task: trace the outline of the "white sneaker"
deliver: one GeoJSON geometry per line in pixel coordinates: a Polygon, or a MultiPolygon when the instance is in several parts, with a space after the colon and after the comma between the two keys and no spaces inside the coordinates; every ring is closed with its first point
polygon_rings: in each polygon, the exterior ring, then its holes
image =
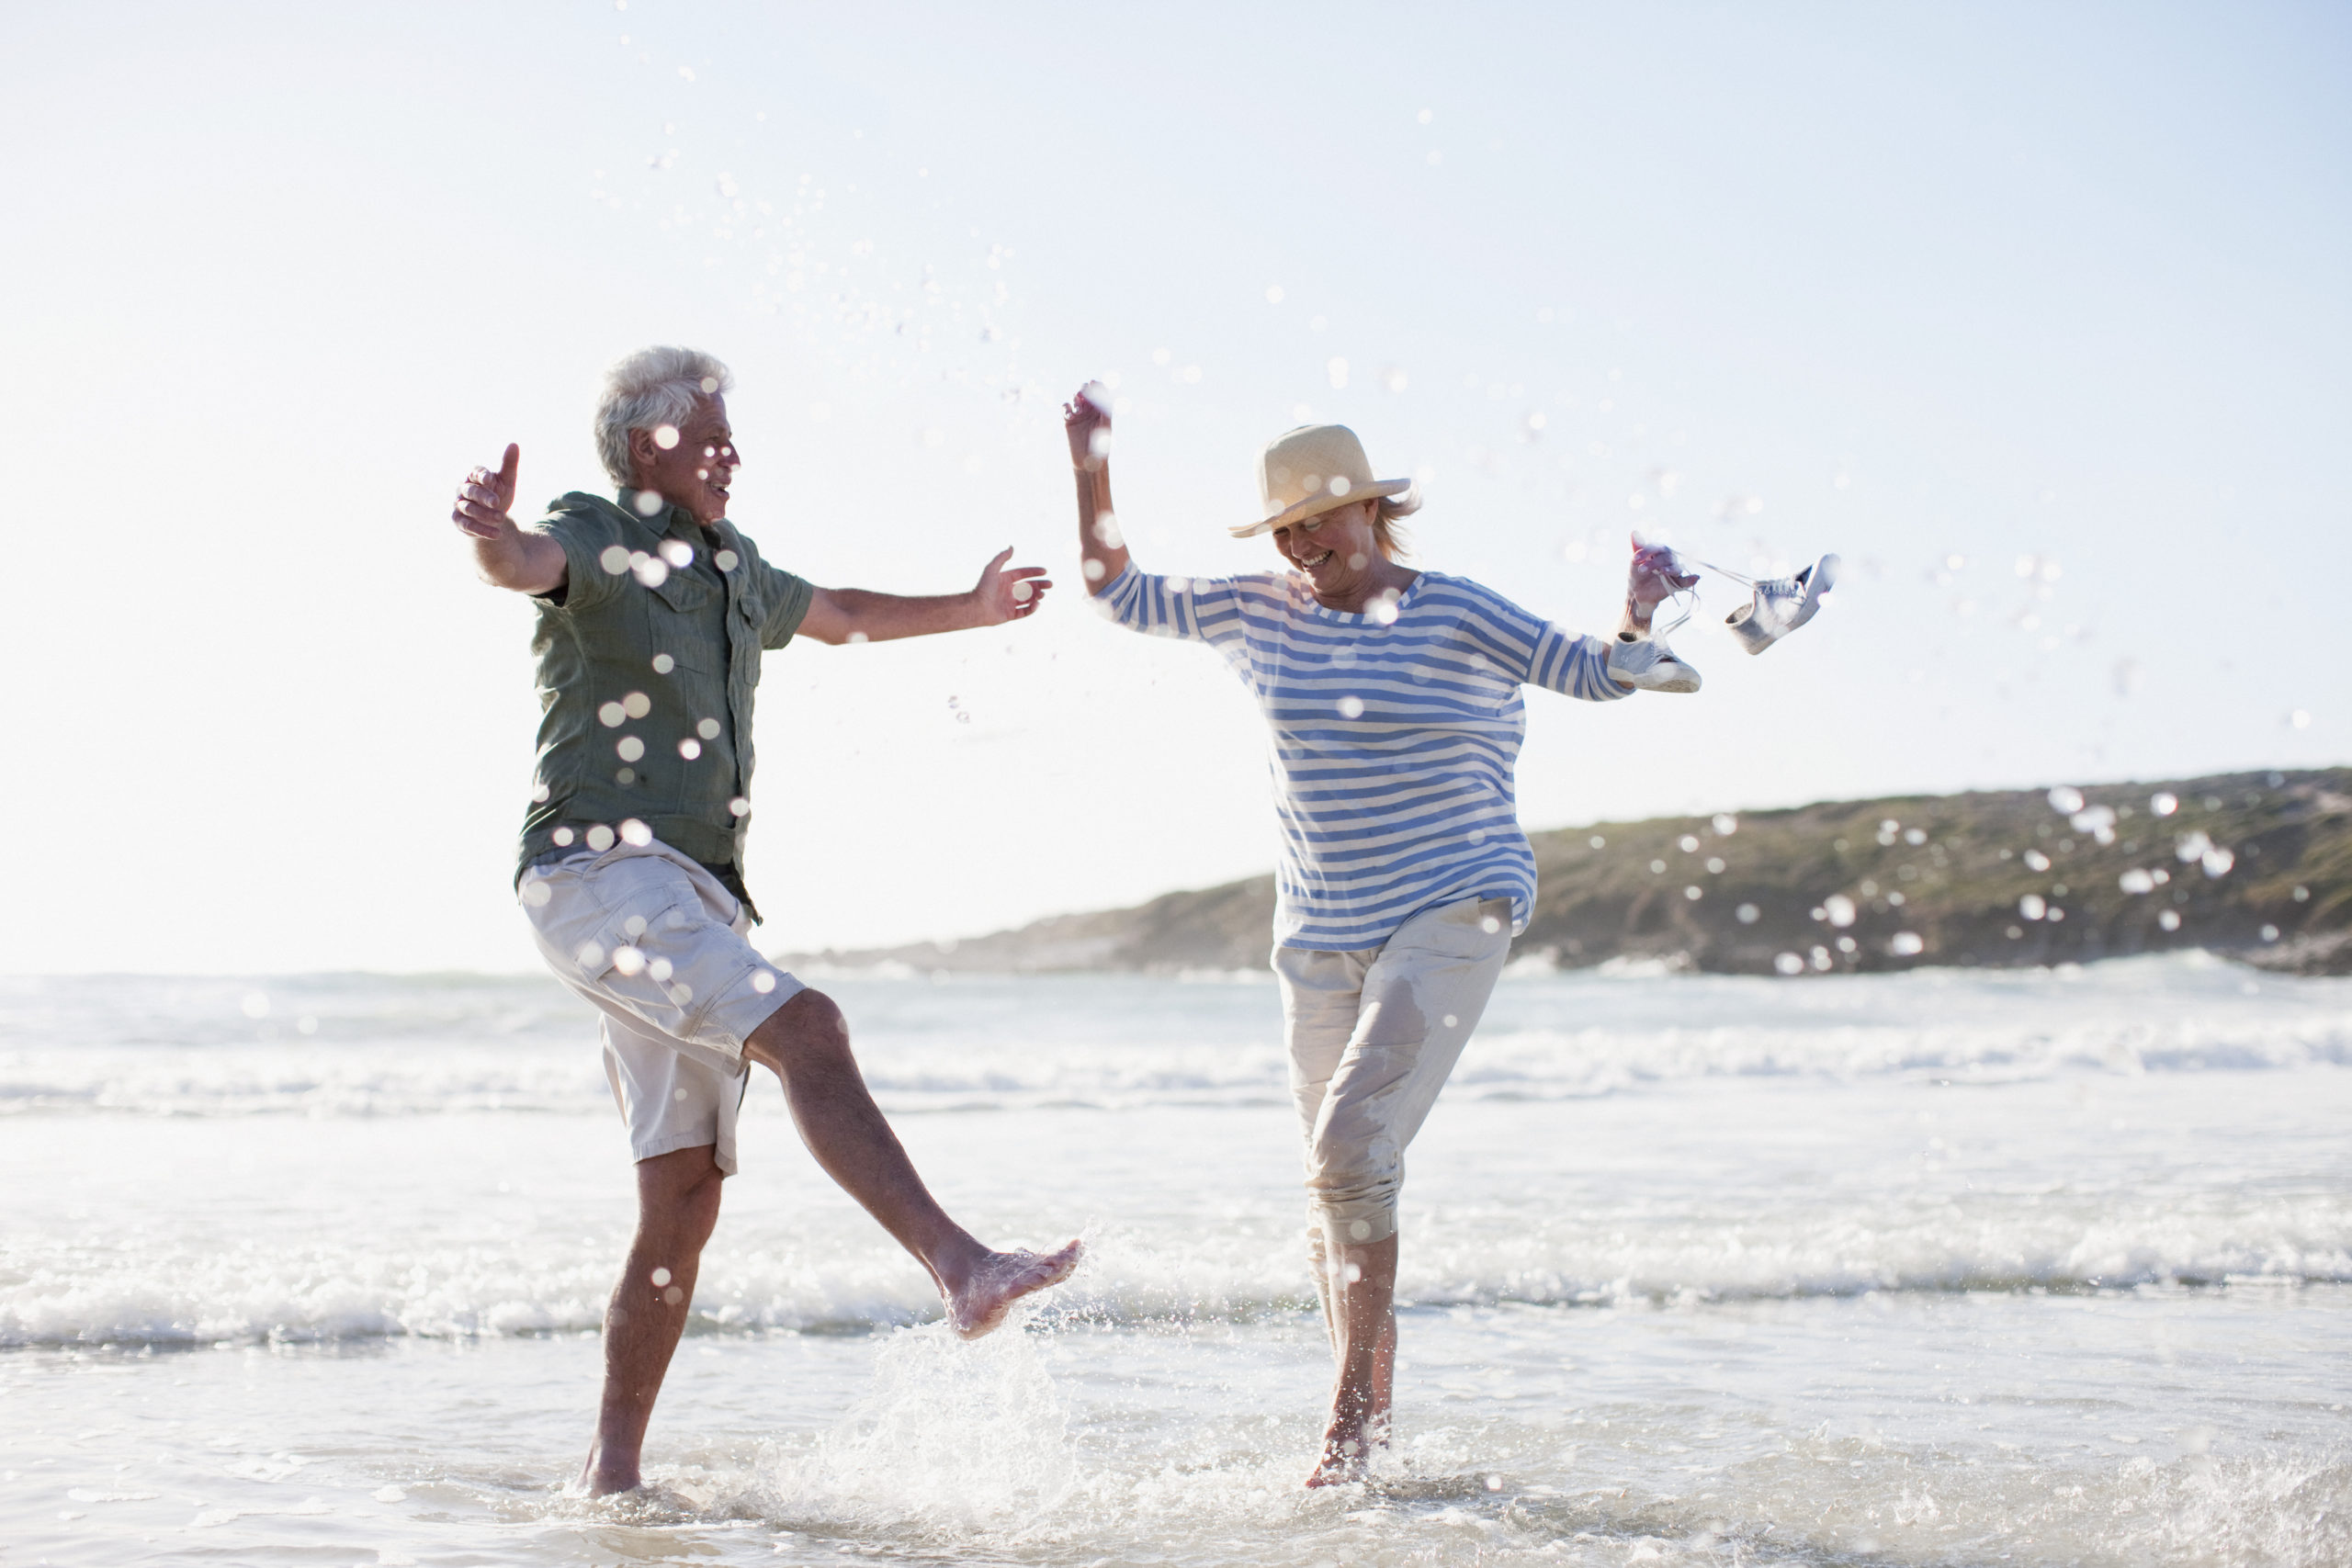
{"type": "Polygon", "coordinates": [[[1643,638],[1621,632],[1611,647],[1606,670],[1612,679],[1638,689],[1675,694],[1696,693],[1702,681],[1697,671],[1676,656],[1658,633],[1643,638]]]}
{"type": "Polygon", "coordinates": [[[1790,578],[1748,581],[1754,592],[1752,601],[1726,616],[1725,624],[1752,656],[1813,619],[1825,595],[1835,586],[1840,564],[1838,556],[1830,553],[1790,578]]]}

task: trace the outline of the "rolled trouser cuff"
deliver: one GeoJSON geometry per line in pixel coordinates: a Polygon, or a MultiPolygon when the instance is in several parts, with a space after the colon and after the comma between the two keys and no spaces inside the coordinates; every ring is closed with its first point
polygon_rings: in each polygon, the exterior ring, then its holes
{"type": "Polygon", "coordinates": [[[1308,1206],[1308,1229],[1312,1244],[1319,1245],[1327,1236],[1343,1246],[1366,1246],[1387,1240],[1397,1234],[1398,1201],[1394,1188],[1385,1194],[1332,1201],[1311,1198],[1308,1206]]]}

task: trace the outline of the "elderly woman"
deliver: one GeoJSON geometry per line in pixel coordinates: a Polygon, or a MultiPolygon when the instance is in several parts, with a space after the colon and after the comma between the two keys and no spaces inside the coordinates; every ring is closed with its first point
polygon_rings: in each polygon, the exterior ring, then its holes
{"type": "Polygon", "coordinates": [[[1134,569],[1111,510],[1108,413],[1091,387],[1064,408],[1077,481],[1083,571],[1102,608],[1129,628],[1208,643],[1223,654],[1258,701],[1270,729],[1280,857],[1272,965],[1281,982],[1292,1085],[1304,1135],[1310,1251],[1338,1367],[1329,1425],[1310,1486],[1355,1478],[1387,1431],[1396,1338],[1393,1307],[1402,1159],[1475,1027],[1535,895],[1534,859],[1515,816],[1512,773],[1525,726],[1521,688],[1530,683],[1587,700],[1612,701],[1637,688],[1694,691],[1699,678],[1647,633],[1656,604],[1690,583],[1664,549],[1635,549],[1624,622],[1613,642],[1572,635],[1474,581],[1403,565],[1396,519],[1418,505],[1408,480],[1374,479],[1357,437],[1344,426],[1303,426],[1272,441],[1260,457],[1263,514],[1233,536],[1270,535],[1283,569],[1227,578],[1153,577],[1134,569]]]}

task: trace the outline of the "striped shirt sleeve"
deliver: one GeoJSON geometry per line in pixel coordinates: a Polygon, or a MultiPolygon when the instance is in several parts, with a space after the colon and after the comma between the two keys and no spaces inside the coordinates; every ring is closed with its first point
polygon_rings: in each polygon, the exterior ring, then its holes
{"type": "Polygon", "coordinates": [[[1555,623],[1542,622],[1532,642],[1528,669],[1521,677],[1524,682],[1583,700],[1612,702],[1632,694],[1631,690],[1616,682],[1607,674],[1608,644],[1600,638],[1568,632],[1555,623]]]}
{"type": "Polygon", "coordinates": [[[1136,631],[1225,647],[1240,644],[1246,639],[1237,582],[1232,579],[1195,578],[1143,573],[1130,565],[1094,599],[1099,609],[1109,618],[1136,631]]]}

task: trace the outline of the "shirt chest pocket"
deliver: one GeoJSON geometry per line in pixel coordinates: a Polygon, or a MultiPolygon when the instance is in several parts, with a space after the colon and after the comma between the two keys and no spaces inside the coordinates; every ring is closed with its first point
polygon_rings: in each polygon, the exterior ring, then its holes
{"type": "Polygon", "coordinates": [[[680,667],[707,673],[724,673],[728,662],[726,615],[719,588],[694,575],[674,572],[643,592],[643,602],[647,621],[647,641],[657,656],[665,655],[680,667]]]}

